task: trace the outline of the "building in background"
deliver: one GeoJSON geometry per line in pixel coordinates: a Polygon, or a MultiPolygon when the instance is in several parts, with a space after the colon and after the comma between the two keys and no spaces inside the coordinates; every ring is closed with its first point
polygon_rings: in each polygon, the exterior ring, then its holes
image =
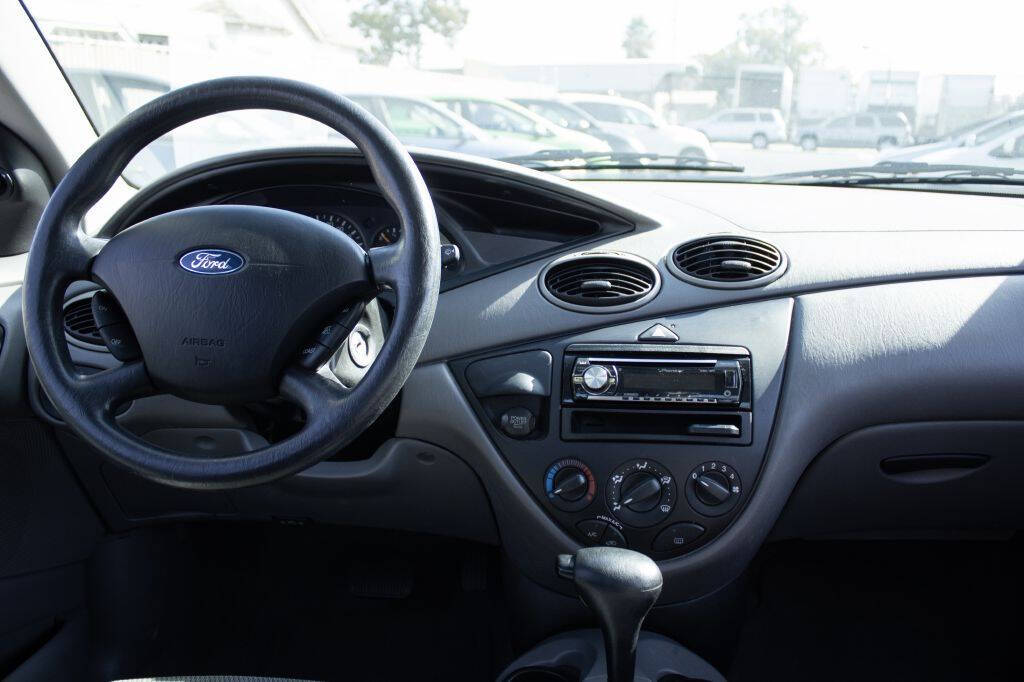
{"type": "Polygon", "coordinates": [[[796,125],[802,126],[822,121],[826,119],[851,113],[856,109],[856,90],[849,72],[842,69],[806,68],[801,70],[799,79],[796,85],[794,99],[793,118],[796,125]]]}
{"type": "Polygon", "coordinates": [[[862,79],[858,93],[857,110],[861,112],[882,113],[903,113],[910,122],[917,121],[919,71],[876,70],[867,72],[862,79]]]}
{"type": "Polygon", "coordinates": [[[742,107],[776,109],[788,120],[792,108],[793,86],[793,71],[786,66],[766,64],[747,64],[739,66],[736,70],[732,104],[734,108],[742,107]]]}
{"type": "Polygon", "coordinates": [[[917,125],[919,138],[927,139],[942,137],[950,132],[991,117],[999,113],[995,103],[995,75],[925,75],[920,79],[919,105],[917,125]]]}
{"type": "Polygon", "coordinates": [[[557,91],[598,94],[614,94],[654,106],[656,98],[670,108],[673,106],[673,93],[695,90],[700,79],[699,70],[695,63],[665,62],[648,59],[623,59],[597,63],[557,64],[502,65],[467,60],[460,71],[461,75],[500,80],[543,84],[557,91]]]}

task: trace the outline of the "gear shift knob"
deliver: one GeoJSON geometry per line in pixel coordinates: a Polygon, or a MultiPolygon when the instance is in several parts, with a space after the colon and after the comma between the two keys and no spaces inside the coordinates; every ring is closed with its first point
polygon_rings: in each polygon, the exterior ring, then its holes
{"type": "Polygon", "coordinates": [[[558,556],[558,571],[561,576],[574,581],[578,594],[599,620],[605,644],[608,682],[634,682],[637,640],[644,619],[660,595],[663,582],[661,571],[653,560],[642,554],[626,549],[610,547],[590,547],[581,549],[574,555],[563,554],[558,556]]]}

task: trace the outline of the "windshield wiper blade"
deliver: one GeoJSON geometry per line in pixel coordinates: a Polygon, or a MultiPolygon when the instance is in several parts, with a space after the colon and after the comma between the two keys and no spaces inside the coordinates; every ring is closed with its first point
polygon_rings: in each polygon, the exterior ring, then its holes
{"type": "Polygon", "coordinates": [[[1023,184],[1024,180],[1014,176],[1024,176],[1024,169],[981,165],[957,164],[936,164],[924,162],[896,162],[886,161],[870,166],[818,169],[771,175],[753,179],[757,182],[789,182],[795,180],[805,180],[807,184],[833,184],[856,185],[914,183],[927,184],[969,184],[1023,184]]]}
{"type": "Polygon", "coordinates": [[[584,152],[576,150],[544,150],[533,154],[503,158],[502,161],[526,166],[539,171],[582,170],[682,170],[736,172],[743,172],[744,168],[728,162],[710,159],[700,156],[673,156],[654,153],[630,152],[584,152]]]}

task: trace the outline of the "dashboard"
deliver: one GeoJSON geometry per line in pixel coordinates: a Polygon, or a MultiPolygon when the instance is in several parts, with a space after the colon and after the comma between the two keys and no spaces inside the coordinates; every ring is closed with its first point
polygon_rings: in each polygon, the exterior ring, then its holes
{"type": "MultiPolygon", "coordinates": [[[[285,519],[413,530],[500,544],[521,574],[552,590],[566,592],[552,569],[553,556],[589,544],[618,544],[649,553],[663,566],[667,602],[709,595],[743,571],[760,547],[775,538],[1013,526],[1024,521],[1024,507],[1011,483],[1024,475],[1024,459],[1013,455],[1024,396],[1023,315],[1024,233],[1018,199],[875,189],[755,186],[729,183],[565,181],[511,166],[438,153],[414,156],[432,194],[443,236],[462,254],[456,266],[445,271],[434,325],[417,368],[395,402],[364,436],[328,460],[287,480],[238,491],[203,493],[162,488],[108,465],[67,432],[60,437],[78,474],[113,529],[177,518],[285,519]],[[723,241],[746,248],[744,257],[711,258],[714,282],[688,259],[723,241]]],[[[100,232],[108,236],[158,212],[211,203],[255,204],[303,213],[329,223],[368,249],[396,238],[396,221],[358,156],[340,150],[277,150],[229,157],[173,174],[136,195],[100,232]]],[[[270,404],[228,410],[161,396],[129,404],[120,417],[126,428],[168,447],[202,446],[223,453],[245,452],[289,433],[297,418],[270,404]]],[[[68,333],[71,356],[86,372],[116,364],[103,347],[68,333]]],[[[384,295],[364,320],[368,340],[386,336],[389,302],[384,295]]],[[[83,282],[70,290],[66,310],[92,295],[96,285],[83,282]]],[[[56,422],[39,391],[29,389],[38,415],[56,422]]],[[[17,325],[15,298],[1,309],[6,323],[17,325]]],[[[19,348],[10,339],[3,348],[0,371],[19,348]]],[[[329,368],[356,382],[342,357],[329,368]]]]}

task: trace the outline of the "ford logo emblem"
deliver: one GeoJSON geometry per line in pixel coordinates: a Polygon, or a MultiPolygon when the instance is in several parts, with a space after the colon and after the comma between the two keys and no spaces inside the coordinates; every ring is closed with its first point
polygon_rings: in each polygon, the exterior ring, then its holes
{"type": "Polygon", "coordinates": [[[179,260],[180,267],[189,272],[205,275],[222,275],[234,272],[243,267],[245,260],[240,254],[224,249],[205,248],[190,251],[182,255],[179,260]]]}

